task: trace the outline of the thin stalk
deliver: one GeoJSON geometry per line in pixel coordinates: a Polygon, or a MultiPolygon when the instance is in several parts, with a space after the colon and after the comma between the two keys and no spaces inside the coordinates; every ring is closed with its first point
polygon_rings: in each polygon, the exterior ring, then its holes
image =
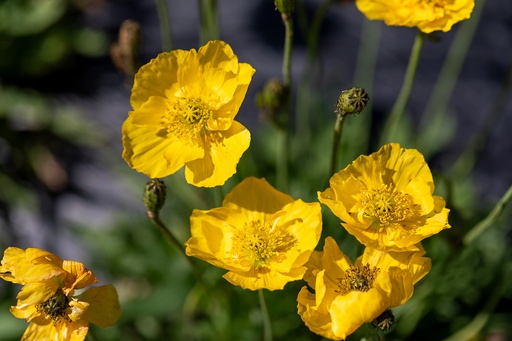
{"type": "Polygon", "coordinates": [[[412,49],[401,90],[395,102],[384,128],[381,138],[381,145],[385,143],[392,142],[396,137],[396,133],[401,120],[402,120],[405,108],[411,92],[415,77],[421,53],[424,38],[424,34],[418,31],[412,49]]]}
{"type": "Polygon", "coordinates": [[[286,192],[288,185],[288,174],[289,144],[289,119],[291,115],[291,99],[292,95],[291,86],[292,82],[291,77],[291,63],[293,34],[293,24],[291,16],[282,13],[282,18],[285,28],[285,36],[282,71],[283,84],[285,91],[285,102],[283,111],[282,122],[283,129],[278,132],[277,142],[279,143],[276,164],[276,180],[277,188],[286,192]]]}
{"type": "Polygon", "coordinates": [[[179,249],[180,251],[185,257],[191,266],[195,277],[198,282],[203,283],[201,273],[196,263],[194,263],[190,257],[186,255],[185,247],[174,235],[166,226],[161,220],[158,214],[153,214],[155,213],[148,212],[148,217],[152,223],[156,226],[168,241],[179,249]]]}
{"type": "Polygon", "coordinates": [[[265,297],[264,299],[263,289],[259,289],[258,292],[259,299],[261,310],[263,322],[264,332],[264,341],[272,341],[272,329],[271,322],[266,304],[265,297]]]}
{"type": "Polygon", "coordinates": [[[156,0],[157,6],[157,10],[159,18],[160,24],[162,50],[168,52],[166,51],[171,51],[173,46],[172,41],[170,24],[168,7],[167,6],[166,0],[156,0]]]}
{"type": "Polygon", "coordinates": [[[219,30],[217,12],[216,0],[199,0],[199,4],[201,23],[200,41],[202,46],[209,41],[219,39],[219,30]]]}
{"type": "Polygon", "coordinates": [[[320,6],[314,15],[310,30],[308,32],[308,51],[310,63],[314,62],[318,54],[318,39],[322,23],[327,12],[329,8],[333,2],[333,0],[325,0],[320,6]]]}
{"type": "Polygon", "coordinates": [[[373,102],[371,99],[373,91],[373,84],[381,34],[382,22],[373,20],[364,20],[362,30],[359,48],[356,61],[356,65],[353,84],[364,88],[370,95],[370,100],[365,109],[364,116],[359,118],[360,126],[358,137],[358,142],[359,154],[365,154],[369,152],[370,140],[370,130],[372,118],[372,112],[373,102]]]}
{"type": "Polygon", "coordinates": [[[331,160],[330,171],[328,176],[329,178],[335,173],[337,169],[338,155],[338,149],[339,147],[343,129],[344,117],[346,116],[340,113],[337,116],[336,122],[334,128],[334,134],[332,148],[331,160]]]}
{"type": "Polygon", "coordinates": [[[422,152],[426,157],[432,154],[437,146],[435,142],[439,140],[437,137],[443,130],[448,104],[451,97],[468,51],[480,19],[485,0],[475,1],[475,6],[470,19],[461,23],[455,35],[439,75],[420,122],[419,129],[419,135],[417,144],[421,146],[422,152]]]}
{"type": "Polygon", "coordinates": [[[477,238],[488,229],[493,226],[503,211],[506,206],[512,198],[512,186],[510,186],[506,193],[505,193],[486,218],[485,218],[476,225],[464,236],[463,242],[466,246],[477,238]]]}

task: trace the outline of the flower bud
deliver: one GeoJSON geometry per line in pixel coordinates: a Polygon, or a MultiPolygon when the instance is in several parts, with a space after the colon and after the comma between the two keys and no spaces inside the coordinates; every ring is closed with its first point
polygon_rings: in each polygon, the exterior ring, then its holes
{"type": "Polygon", "coordinates": [[[289,16],[293,13],[295,5],[295,0],[275,0],[274,3],[279,12],[284,15],[289,16]]]}
{"type": "Polygon", "coordinates": [[[278,112],[284,102],[285,90],[284,86],[281,81],[276,79],[272,79],[267,82],[262,90],[256,94],[255,99],[256,105],[261,111],[264,117],[268,118],[273,122],[277,121],[278,112]]]}
{"type": "Polygon", "coordinates": [[[147,214],[149,218],[153,218],[157,216],[165,201],[166,195],[166,187],[163,181],[156,179],[152,179],[145,185],[144,198],[144,203],[147,210],[147,214]]]}
{"type": "Polygon", "coordinates": [[[125,20],[121,25],[117,42],[112,44],[110,51],[111,58],[116,67],[120,69],[125,75],[133,76],[136,72],[138,68],[137,61],[140,43],[140,26],[137,22],[129,20],[125,20]]]}
{"type": "Polygon", "coordinates": [[[392,328],[394,324],[395,320],[395,318],[391,310],[389,308],[380,315],[372,321],[372,325],[376,328],[382,330],[380,331],[386,332],[392,328]]]}
{"type": "Polygon", "coordinates": [[[349,114],[357,114],[361,112],[365,108],[369,101],[369,96],[367,92],[362,88],[354,87],[347,90],[342,91],[338,99],[335,112],[338,114],[343,116],[349,114]]]}

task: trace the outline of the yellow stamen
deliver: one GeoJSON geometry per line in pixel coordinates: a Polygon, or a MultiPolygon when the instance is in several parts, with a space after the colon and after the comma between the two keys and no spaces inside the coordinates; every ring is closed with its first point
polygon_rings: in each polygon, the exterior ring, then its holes
{"type": "Polygon", "coordinates": [[[379,224],[375,227],[385,228],[392,224],[415,217],[417,215],[418,205],[415,205],[410,195],[400,192],[394,187],[391,185],[384,185],[369,189],[363,192],[363,197],[362,201],[364,218],[365,217],[379,224]]]}
{"type": "Polygon", "coordinates": [[[245,224],[244,228],[239,230],[234,237],[234,258],[241,259],[250,260],[253,264],[255,268],[267,267],[271,261],[277,261],[285,255],[281,255],[292,248],[296,242],[295,237],[283,229],[278,227],[277,220],[271,225],[261,221],[254,221],[245,224]]]}
{"type": "Polygon", "coordinates": [[[366,292],[371,289],[376,278],[381,269],[377,268],[371,268],[369,264],[362,266],[352,266],[346,270],[343,277],[339,278],[337,292],[341,293],[341,295],[345,295],[352,291],[366,292]]]}
{"type": "Polygon", "coordinates": [[[179,98],[170,105],[169,110],[163,115],[161,123],[163,128],[170,134],[174,135],[184,141],[188,141],[195,144],[206,131],[208,120],[213,116],[214,112],[209,105],[198,98],[179,98]]]}

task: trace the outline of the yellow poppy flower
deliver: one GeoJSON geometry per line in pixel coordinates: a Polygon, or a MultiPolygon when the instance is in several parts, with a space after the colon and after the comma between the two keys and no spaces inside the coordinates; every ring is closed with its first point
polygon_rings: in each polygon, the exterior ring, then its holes
{"type": "Polygon", "coordinates": [[[421,256],[425,253],[420,245],[421,252],[407,252],[389,253],[370,248],[366,248],[363,255],[352,265],[347,256],[342,253],[332,237],[326,237],[323,253],[315,251],[306,265],[308,269],[304,278],[315,293],[311,293],[305,285],[298,294],[298,312],[304,322],[312,332],[334,340],[342,340],[355,331],[364,323],[373,321],[389,308],[403,304],[412,296],[415,284],[429,272],[431,267],[431,260],[421,256]]]}
{"type": "Polygon", "coordinates": [[[248,64],[239,62],[228,43],[220,41],[211,41],[198,50],[164,52],[139,69],[135,77],[130,101],[133,108],[123,125],[123,157],[130,167],[153,178],[159,178],[167,176],[186,166],[185,174],[187,182],[196,186],[211,187],[221,185],[236,172],[236,167],[240,158],[250,145],[250,133],[245,127],[234,119],[242,103],[255,70],[248,64]]]}
{"type": "Polygon", "coordinates": [[[82,289],[97,282],[97,277],[81,263],[67,260],[63,260],[49,252],[35,248],[22,249],[14,247],[10,247],[5,250],[0,269],[0,278],[23,286],[17,297],[17,305],[11,307],[11,313],[18,318],[23,318],[30,323],[22,337],[22,341],[83,341],[88,333],[89,322],[104,328],[113,325],[119,320],[121,313],[116,290],[112,285],[92,287],[84,291],[79,295],[75,295],[75,290],[82,289]]]}
{"type": "Polygon", "coordinates": [[[383,20],[386,25],[393,26],[417,27],[424,33],[429,33],[440,30],[446,32],[450,30],[454,24],[469,18],[475,5],[475,0],[371,0],[356,0],[356,7],[370,20],[383,20]]]}
{"type": "Polygon", "coordinates": [[[232,284],[253,290],[264,288],[271,290],[282,289],[287,282],[301,279],[306,269],[304,265],[319,241],[322,223],[320,203],[306,203],[301,200],[295,200],[288,195],[276,190],[263,179],[247,178],[235,187],[225,198],[221,207],[208,210],[194,210],[191,217],[191,237],[186,244],[186,254],[202,259],[218,267],[229,270],[223,277],[232,284]]]}
{"type": "Polygon", "coordinates": [[[341,219],[346,230],[366,246],[389,251],[418,251],[417,245],[421,240],[437,233],[443,229],[449,228],[448,219],[449,210],[445,208],[445,202],[440,196],[433,196],[434,186],[432,175],[423,155],[414,149],[404,149],[394,142],[383,146],[380,150],[368,156],[361,156],[344,169],[333,175],[330,181],[330,187],[323,192],[318,192],[319,201],[327,205],[336,216],[341,219]]]}

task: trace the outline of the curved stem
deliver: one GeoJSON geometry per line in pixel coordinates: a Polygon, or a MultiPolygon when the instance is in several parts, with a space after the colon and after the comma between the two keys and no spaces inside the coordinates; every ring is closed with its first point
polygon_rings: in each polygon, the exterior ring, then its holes
{"type": "Polygon", "coordinates": [[[259,289],[258,292],[259,299],[261,310],[263,322],[264,330],[264,341],[271,341],[272,339],[272,331],[271,322],[265,300],[263,292],[263,289],[259,289]]]}
{"type": "Polygon", "coordinates": [[[278,148],[276,164],[276,187],[282,191],[286,191],[288,184],[288,170],[289,148],[289,119],[291,115],[291,93],[292,95],[291,86],[291,62],[293,33],[293,25],[291,16],[282,14],[282,18],[285,28],[285,37],[282,69],[283,81],[285,92],[285,102],[283,111],[283,115],[281,123],[283,128],[278,133],[278,148]]]}
{"type": "Polygon", "coordinates": [[[424,36],[422,32],[418,31],[414,42],[402,87],[389,116],[384,128],[381,138],[381,145],[393,141],[396,137],[397,129],[402,119],[406,104],[409,98],[412,88],[417,69],[418,64],[421,53],[421,49],[423,44],[424,36]]]}
{"type": "Polygon", "coordinates": [[[188,261],[192,268],[197,280],[201,282],[201,275],[196,263],[193,262],[190,257],[186,255],[186,251],[184,246],[166,226],[161,220],[158,214],[154,214],[148,211],[148,217],[152,223],[156,226],[169,242],[178,248],[188,261]]]}
{"type": "Polygon", "coordinates": [[[156,0],[157,4],[157,9],[160,23],[160,27],[162,44],[162,51],[171,51],[173,46],[172,41],[170,23],[167,5],[165,0],[156,0]]]}
{"type": "Polygon", "coordinates": [[[466,246],[469,244],[489,228],[494,225],[496,221],[501,214],[505,207],[509,202],[512,198],[512,187],[511,185],[507,191],[495,206],[491,212],[481,221],[476,225],[464,236],[463,242],[466,246]]]}

